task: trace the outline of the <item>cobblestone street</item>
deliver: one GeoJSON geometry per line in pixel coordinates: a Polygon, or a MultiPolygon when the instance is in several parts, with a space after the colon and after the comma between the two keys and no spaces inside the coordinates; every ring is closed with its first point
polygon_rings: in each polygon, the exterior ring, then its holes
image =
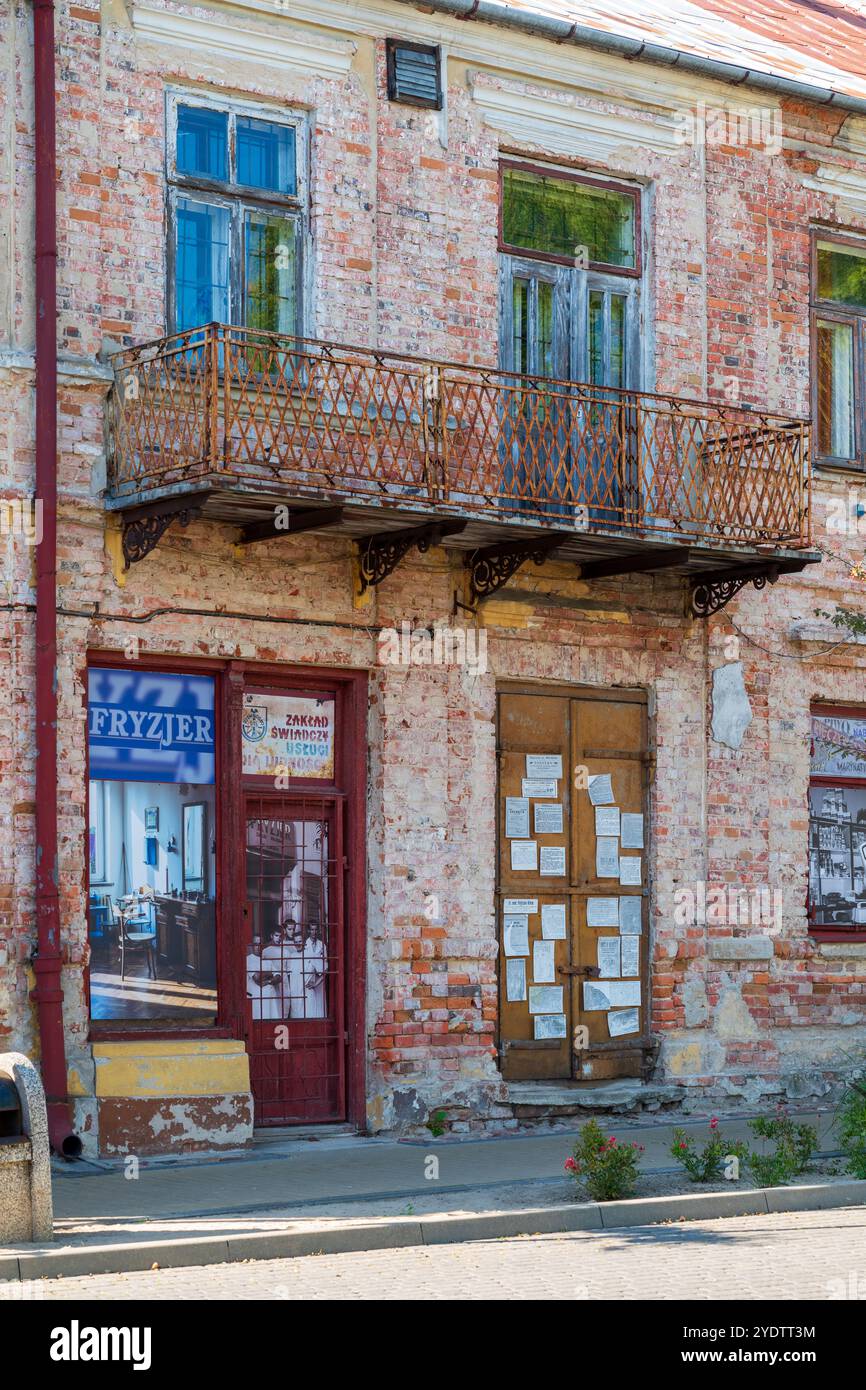
{"type": "Polygon", "coordinates": [[[866,1209],[850,1208],[832,1211],[746,1217],[634,1228],[605,1234],[580,1233],[279,1260],[45,1281],[30,1287],[29,1295],[47,1299],[116,1300],[384,1299],[407,1300],[631,1299],[636,1300],[812,1300],[866,1298],[866,1209]]]}

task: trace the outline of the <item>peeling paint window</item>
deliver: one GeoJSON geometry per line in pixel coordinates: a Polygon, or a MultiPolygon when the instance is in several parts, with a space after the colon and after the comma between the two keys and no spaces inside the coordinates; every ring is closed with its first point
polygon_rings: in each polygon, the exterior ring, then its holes
{"type": "Polygon", "coordinates": [[[547,174],[521,166],[505,163],[502,168],[501,201],[501,249],[572,263],[583,260],[583,269],[592,266],[636,272],[638,265],[638,190],[559,174],[547,174]]]}
{"type": "Polygon", "coordinates": [[[169,189],[168,301],[172,331],[188,332],[213,321],[293,336],[302,334],[303,243],[306,217],[306,185],[304,163],[306,128],[303,116],[270,117],[248,111],[243,104],[216,103],[201,95],[170,94],[167,111],[167,162],[169,189]]]}
{"type": "Polygon", "coordinates": [[[866,405],[866,243],[847,238],[830,240],[822,237],[815,240],[813,280],[813,411],[816,428],[815,436],[816,454],[823,463],[866,467],[866,434],[861,423],[866,405]]]}

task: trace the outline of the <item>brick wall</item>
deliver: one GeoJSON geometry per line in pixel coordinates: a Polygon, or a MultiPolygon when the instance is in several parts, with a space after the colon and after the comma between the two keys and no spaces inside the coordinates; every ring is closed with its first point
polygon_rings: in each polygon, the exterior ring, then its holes
{"type": "MultiPolygon", "coordinates": [[[[495,1060],[497,938],[494,918],[495,682],[499,677],[641,687],[651,692],[657,765],[652,794],[653,1029],[663,1043],[658,1074],[681,1085],[693,1105],[779,1093],[822,1094],[845,1053],[866,1041],[866,948],[818,946],[805,932],[808,705],[817,698],[863,703],[863,649],[821,650],[790,641],[790,622],[852,598],[849,565],[863,553],[862,539],[827,531],[827,502],[849,484],[821,479],[815,503],[816,539],[834,558],[759,595],[750,590],[708,625],[684,619],[682,586],[662,577],[584,584],[563,564],[520,572],[520,588],[573,599],[570,609],[499,596],[482,610],[489,637],[489,672],[378,667],[376,628],[449,616],[459,575],[442,551],[410,555],[363,612],[352,608],[350,546],[344,538],[306,537],[258,546],[239,557],[230,527],[200,523],[173,529],[121,585],[112,570],[99,491],[104,481],[104,375],[98,358],[107,344],[143,341],[164,332],[164,89],[168,83],[301,106],[312,112],[312,309],[306,324],[320,336],[424,355],[490,363],[497,359],[496,167],[499,150],[515,144],[483,122],[463,64],[452,63],[446,121],[384,100],[383,44],[357,33],[351,69],[341,77],[220,59],[193,48],[157,46],[135,37],[123,9],[78,6],[58,12],[59,321],[63,363],[60,433],[59,661],[61,894],[68,1043],[72,1060],[87,1057],[83,672],[87,645],[122,650],[132,629],[116,616],[170,610],[135,629],[143,654],[220,655],[371,669],[368,810],[369,894],[368,1001],[370,1125],[418,1122],[440,1103],[495,1117],[504,1097],[495,1060]],[[676,921],[677,891],[701,882],[781,889],[785,911],[771,959],[719,960],[709,944],[731,930],[676,921]],[[738,752],[713,741],[709,731],[712,670],[729,659],[736,637],[754,719],[738,752]],[[172,614],[226,603],[249,614],[299,620],[297,625],[172,614]]],[[[866,231],[866,216],[805,185],[821,149],[842,167],[854,161],[830,146],[841,116],[793,106],[783,114],[792,142],[781,154],[734,146],[659,150],[624,144],[608,169],[652,187],[646,312],[658,389],[799,412],[808,410],[808,225],[817,218],[866,231]]],[[[7,539],[0,621],[0,963],[0,1044],[36,1048],[28,960],[33,943],[32,552],[7,539]]],[[[10,490],[32,488],[32,308],[28,259],[32,119],[23,10],[0,3],[4,101],[13,100],[17,172],[0,162],[3,231],[0,344],[19,357],[0,358],[0,457],[10,490]]],[[[578,91],[575,103],[616,117],[616,103],[578,91]]]]}

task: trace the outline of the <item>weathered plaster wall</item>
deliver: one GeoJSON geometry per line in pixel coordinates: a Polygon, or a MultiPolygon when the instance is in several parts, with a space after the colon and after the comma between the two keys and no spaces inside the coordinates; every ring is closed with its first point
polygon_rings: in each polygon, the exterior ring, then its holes
{"type": "MultiPolygon", "coordinates": [[[[653,577],[586,585],[560,564],[520,572],[513,585],[531,598],[500,595],[481,611],[489,635],[488,672],[378,666],[377,627],[449,618],[459,577],[442,550],[409,557],[362,612],[352,607],[349,543],[334,537],[283,539],[240,554],[230,527],[199,523],[168,532],[155,553],[119,582],[98,493],[104,482],[104,348],[160,335],[164,326],[164,90],[168,83],[301,106],[312,112],[312,304],[306,328],[319,336],[460,360],[495,362],[497,351],[496,166],[499,150],[547,156],[580,168],[579,137],[590,117],[620,134],[585,139],[585,163],[647,184],[648,291],[644,303],[648,386],[801,413],[808,410],[808,226],[818,220],[866,231],[866,201],[844,204],[816,176],[821,167],[861,168],[862,158],[836,142],[840,114],[786,107],[784,150],[678,145],[669,138],[670,112],[698,95],[647,73],[647,98],[618,101],[605,63],[570,53],[568,75],[524,77],[543,50],[499,35],[497,66],[452,50],[444,119],[384,101],[383,44],[346,28],[323,36],[347,54],[345,71],[331,75],[137,37],[119,0],[60,9],[58,63],[62,519],[60,545],[61,882],[68,1048],[81,1120],[93,1135],[99,1091],[87,1033],[83,675],[87,645],[121,651],[134,634],[143,654],[222,655],[369,669],[368,1104],[372,1128],[419,1120],[443,1102],[496,1116],[504,1097],[495,1060],[496,936],[494,912],[495,681],[501,677],[643,687],[651,693],[657,761],[652,795],[653,1029],[662,1041],[659,1071],[699,1104],[779,1093],[821,1095],[842,1056],[866,1042],[866,947],[817,945],[806,933],[806,800],[810,700],[864,702],[864,650],[791,642],[790,623],[851,597],[850,564],[863,553],[863,538],[828,530],[828,504],[850,484],[820,479],[814,509],[816,539],[833,557],[759,595],[750,590],[708,626],[686,620],[678,583],[653,577]],[[784,910],[771,953],[731,958],[731,927],[677,921],[677,892],[702,882],[781,890],[784,910]],[[710,734],[712,670],[738,659],[753,717],[738,749],[715,741],[710,734]],[[168,613],[135,627],[119,617],[182,607],[214,610],[213,619],[168,613]],[[497,126],[489,115],[491,95],[526,107],[497,126]],[[218,616],[223,603],[252,615],[243,622],[218,616]]],[[[35,1052],[29,959],[33,944],[32,549],[5,536],[0,622],[0,1041],[35,1052]]],[[[0,166],[0,458],[4,492],[32,488],[32,305],[29,294],[31,108],[25,11],[0,0],[0,124],[6,135],[0,166]]],[[[317,31],[270,12],[243,21],[314,40],[317,31]]],[[[627,65],[622,86],[641,80],[640,65],[627,65]]],[[[179,1120],[193,1139],[201,1115],[179,1120]]],[[[126,1144],[120,1115],[111,1142],[126,1144]]],[[[167,8],[204,17],[208,8],[167,8]]]]}

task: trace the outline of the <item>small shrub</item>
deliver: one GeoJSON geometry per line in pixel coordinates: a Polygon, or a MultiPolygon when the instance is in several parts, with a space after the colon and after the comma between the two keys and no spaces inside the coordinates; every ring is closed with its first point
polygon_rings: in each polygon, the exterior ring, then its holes
{"type": "Polygon", "coordinates": [[[617,1200],[633,1195],[637,1180],[639,1159],[644,1147],[635,1143],[620,1145],[613,1135],[606,1139],[597,1121],[593,1120],[583,1126],[570,1158],[565,1162],[565,1171],[597,1201],[617,1200]]]}
{"type": "Polygon", "coordinates": [[[439,1137],[446,1132],[446,1113],[443,1109],[430,1113],[426,1126],[433,1137],[439,1137]]]}
{"type": "Polygon", "coordinates": [[[838,1114],[838,1129],[840,1145],[847,1162],[847,1170],[859,1179],[866,1179],[866,1088],[861,1081],[851,1080],[840,1106],[838,1114]]]}
{"type": "Polygon", "coordinates": [[[725,1174],[725,1160],[732,1154],[742,1163],[747,1158],[748,1147],[743,1140],[727,1141],[718,1129],[718,1118],[712,1117],[710,1124],[710,1139],[700,1150],[696,1147],[693,1138],[680,1128],[675,1128],[670,1153],[684,1167],[693,1182],[710,1182],[723,1178],[725,1174]]]}
{"type": "Polygon", "coordinates": [[[784,1184],[800,1174],[808,1167],[817,1146],[817,1131],[810,1125],[794,1122],[781,1105],[774,1117],[760,1117],[750,1122],[750,1128],[756,1137],[762,1138],[774,1144],[773,1150],[766,1154],[750,1153],[747,1162],[750,1170],[760,1186],[775,1186],[784,1184]]]}

